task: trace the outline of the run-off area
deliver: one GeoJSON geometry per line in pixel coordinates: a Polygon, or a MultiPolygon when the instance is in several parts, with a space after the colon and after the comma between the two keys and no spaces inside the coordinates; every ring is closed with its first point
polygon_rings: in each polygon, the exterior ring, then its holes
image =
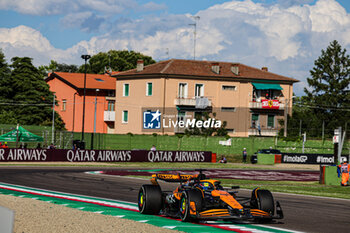
{"type": "Polygon", "coordinates": [[[137,204],[100,198],[90,197],[63,193],[20,186],[0,183],[0,194],[7,195],[11,195],[24,198],[30,198],[55,204],[90,212],[118,217],[149,224],[164,228],[193,233],[200,232],[229,232],[227,231],[246,233],[252,232],[256,233],[277,232],[293,232],[286,230],[251,224],[235,224],[224,222],[214,221],[196,224],[182,222],[178,220],[168,218],[163,216],[143,215],[138,212],[137,204]]]}

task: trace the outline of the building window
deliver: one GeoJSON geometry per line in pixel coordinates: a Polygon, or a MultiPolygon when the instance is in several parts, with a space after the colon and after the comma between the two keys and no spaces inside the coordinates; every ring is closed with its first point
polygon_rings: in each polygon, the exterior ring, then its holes
{"type": "Polygon", "coordinates": [[[115,91],[113,90],[108,90],[107,95],[109,97],[115,97],[115,91]]]}
{"type": "Polygon", "coordinates": [[[267,124],[268,128],[274,128],[275,126],[275,115],[268,115],[268,117],[267,124]]]}
{"type": "Polygon", "coordinates": [[[111,111],[115,111],[115,101],[109,100],[108,103],[108,109],[106,110],[111,111]]]}
{"type": "Polygon", "coordinates": [[[232,133],[231,134],[235,132],[235,130],[233,129],[226,129],[227,134],[228,133],[232,133]]]}
{"type": "Polygon", "coordinates": [[[67,101],[68,100],[64,99],[62,101],[62,111],[66,111],[66,107],[67,101]]]}
{"type": "Polygon", "coordinates": [[[128,123],[128,111],[126,110],[125,109],[122,113],[122,123],[128,123]]]}
{"type": "Polygon", "coordinates": [[[127,97],[128,95],[129,97],[129,84],[124,84],[123,89],[123,96],[127,97]]]}
{"type": "Polygon", "coordinates": [[[146,95],[148,96],[152,96],[152,90],[153,92],[152,88],[153,89],[152,87],[152,83],[147,83],[146,88],[146,95]]]}
{"type": "Polygon", "coordinates": [[[186,112],[178,112],[177,119],[179,121],[185,121],[186,112]]]}
{"type": "Polygon", "coordinates": [[[235,91],[236,90],[236,86],[227,85],[223,85],[222,88],[222,90],[235,91]]]}
{"type": "Polygon", "coordinates": [[[204,85],[202,84],[195,84],[195,97],[199,97],[204,96],[204,85]]]}
{"type": "Polygon", "coordinates": [[[221,107],[221,111],[224,112],[235,112],[236,108],[235,110],[235,107],[221,107]]]}
{"type": "Polygon", "coordinates": [[[187,98],[187,96],[188,88],[187,83],[179,83],[179,88],[178,97],[181,98],[187,98]]]}
{"type": "Polygon", "coordinates": [[[257,128],[257,127],[259,123],[259,114],[252,114],[252,118],[251,127],[253,128],[257,128]]]}

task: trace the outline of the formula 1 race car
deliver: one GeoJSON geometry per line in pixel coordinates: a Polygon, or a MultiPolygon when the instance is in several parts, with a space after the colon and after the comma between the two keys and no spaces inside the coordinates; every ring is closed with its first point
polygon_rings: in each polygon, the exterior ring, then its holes
{"type": "Polygon", "coordinates": [[[151,180],[151,184],[142,185],[139,191],[138,198],[139,213],[144,214],[164,215],[169,217],[178,218],[185,222],[189,221],[222,220],[226,221],[249,220],[254,220],[262,222],[268,222],[274,219],[283,219],[283,211],[278,201],[275,203],[271,192],[267,190],[256,188],[252,191],[251,198],[241,198],[237,197],[237,191],[231,191],[240,187],[233,187],[230,189],[225,189],[220,185],[221,181],[210,179],[206,179],[202,169],[199,169],[199,174],[193,175],[153,174],[151,180]],[[181,184],[173,191],[163,191],[157,181],[162,180],[168,182],[178,182],[181,184]]]}

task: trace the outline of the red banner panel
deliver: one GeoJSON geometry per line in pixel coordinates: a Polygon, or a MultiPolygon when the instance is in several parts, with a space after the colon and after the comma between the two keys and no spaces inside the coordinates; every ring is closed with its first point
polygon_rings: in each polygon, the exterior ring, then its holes
{"type": "Polygon", "coordinates": [[[262,108],[267,109],[279,109],[280,104],[278,100],[268,100],[264,99],[266,100],[261,100],[262,102],[262,108]]]}

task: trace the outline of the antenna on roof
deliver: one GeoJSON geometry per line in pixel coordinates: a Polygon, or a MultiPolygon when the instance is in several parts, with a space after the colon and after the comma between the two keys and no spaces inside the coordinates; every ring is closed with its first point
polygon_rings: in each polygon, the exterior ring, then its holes
{"type": "Polygon", "coordinates": [[[169,54],[169,48],[166,48],[166,53],[168,61],[170,59],[169,54]]]}
{"type": "Polygon", "coordinates": [[[197,21],[199,21],[200,17],[198,16],[192,16],[190,17],[194,18],[194,22],[193,24],[189,24],[189,25],[194,26],[194,61],[196,58],[196,40],[197,28],[196,30],[197,26],[197,21]]]}

